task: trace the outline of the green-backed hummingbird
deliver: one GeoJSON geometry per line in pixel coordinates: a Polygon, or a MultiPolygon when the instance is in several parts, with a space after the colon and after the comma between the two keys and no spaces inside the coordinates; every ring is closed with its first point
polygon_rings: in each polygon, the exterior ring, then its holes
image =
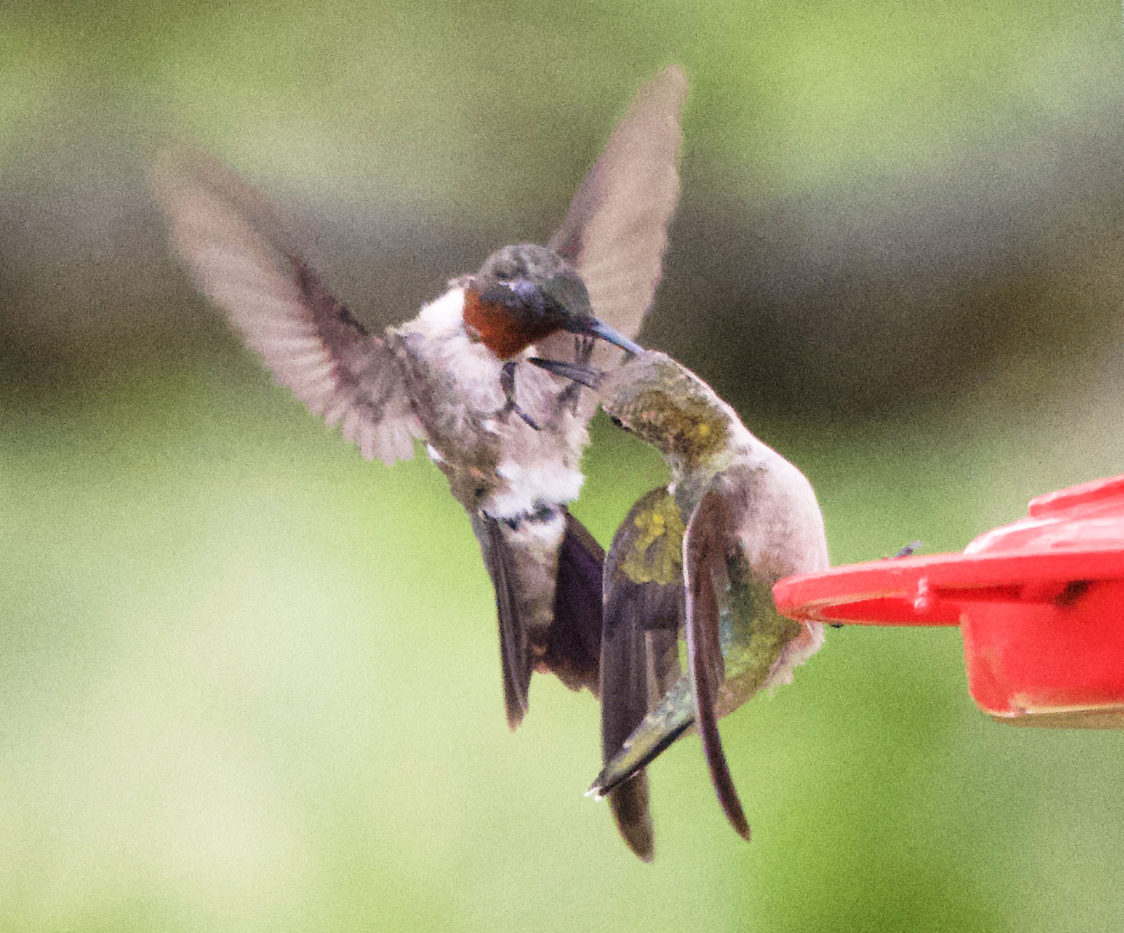
{"type": "Polygon", "coordinates": [[[659,282],[668,224],[677,199],[680,120],[687,79],[672,65],[643,87],[581,185],[558,232],[546,246],[516,245],[495,251],[475,274],[458,277],[412,321],[373,335],[324,285],[294,245],[288,226],[261,196],[230,170],[206,156],[170,158],[155,171],[155,188],[170,220],[171,238],[201,290],[214,302],[282,384],[359,446],[364,457],[390,463],[413,456],[414,439],[421,439],[470,517],[496,591],[507,719],[514,729],[526,711],[532,670],[554,671],[572,689],[598,689],[602,550],[566,508],[583,484],[579,463],[596,400],[568,381],[522,363],[527,357],[573,355],[583,363],[610,362],[618,351],[594,342],[595,337],[633,354],[641,349],[633,342],[659,282]]]}
{"type": "Polygon", "coordinates": [[[603,768],[589,791],[599,797],[609,793],[624,838],[643,858],[651,857],[651,822],[637,816],[636,802],[648,800],[644,767],[692,726],[698,730],[715,789],[730,822],[747,839],[749,828],[722,749],[716,721],[760,691],[791,680],[793,669],[818,649],[824,637],[820,623],[801,624],[777,613],[771,587],[780,577],[827,568],[828,557],[822,516],[810,483],[797,468],[747,430],[731,407],[689,369],[663,354],[649,350],[600,378],[564,364],[541,363],[545,367],[600,386],[602,407],[615,423],[658,449],[670,470],[670,484],[650,491],[637,502],[617,531],[605,564],[601,676],[603,768]],[[625,799],[633,809],[622,813],[617,794],[629,785],[634,789],[625,799]],[[680,677],[679,643],[685,642],[688,673],[680,677]]]}

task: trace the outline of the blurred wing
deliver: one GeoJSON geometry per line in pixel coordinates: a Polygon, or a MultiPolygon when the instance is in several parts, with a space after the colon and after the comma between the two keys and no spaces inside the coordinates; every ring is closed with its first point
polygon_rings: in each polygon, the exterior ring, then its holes
{"type": "Polygon", "coordinates": [[[424,433],[410,406],[398,362],[382,338],[371,335],[343,304],[333,297],[291,245],[287,228],[262,197],[228,168],[209,156],[195,155],[157,167],[153,184],[169,219],[173,245],[187,263],[197,286],[225,313],[246,344],[260,355],[278,382],[287,387],[316,414],[323,415],[330,426],[342,422],[343,434],[359,446],[365,459],[381,458],[386,464],[413,456],[413,440],[424,433]]]}
{"type": "MultiPolygon", "coordinates": [[[[636,337],[661,277],[668,225],[679,194],[678,169],[681,112],[687,89],[686,75],[674,64],[643,86],[578,190],[561,226],[548,244],[576,267],[587,287],[595,315],[628,337],[636,337]]],[[[564,359],[573,338],[555,335],[542,342],[543,355],[564,359]]],[[[614,350],[599,344],[598,351],[602,364],[614,350]]]]}
{"type": "Polygon", "coordinates": [[[734,536],[733,520],[726,500],[713,489],[706,494],[688,522],[683,547],[686,588],[686,635],[689,666],[696,706],[696,725],[716,793],[730,823],[742,837],[749,839],[749,827],[723,751],[717,721],[716,704],[724,673],[719,631],[719,609],[716,580],[725,578],[727,552],[734,536]]]}
{"type": "MultiPolygon", "coordinates": [[[[678,677],[677,643],[683,587],[681,573],[671,583],[635,580],[620,567],[643,533],[634,520],[636,515],[651,510],[656,501],[667,497],[666,488],[655,489],[639,500],[619,527],[605,565],[605,603],[601,650],[602,734],[603,763],[609,764],[655,702],[678,677]]],[[[648,783],[643,769],[610,791],[610,805],[622,836],[633,851],[645,861],[653,857],[653,830],[648,805],[648,783]]]]}

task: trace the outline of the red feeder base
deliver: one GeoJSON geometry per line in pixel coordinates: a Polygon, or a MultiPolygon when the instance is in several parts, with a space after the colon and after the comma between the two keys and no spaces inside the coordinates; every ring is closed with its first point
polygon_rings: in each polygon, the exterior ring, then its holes
{"type": "Polygon", "coordinates": [[[960,554],[911,557],[840,567],[821,573],[784,578],[773,587],[778,610],[796,619],[883,625],[961,625],[970,691],[979,708],[1001,721],[1030,725],[1124,728],[1124,475],[1066,489],[1030,501],[1028,518],[981,535],[960,554]]]}

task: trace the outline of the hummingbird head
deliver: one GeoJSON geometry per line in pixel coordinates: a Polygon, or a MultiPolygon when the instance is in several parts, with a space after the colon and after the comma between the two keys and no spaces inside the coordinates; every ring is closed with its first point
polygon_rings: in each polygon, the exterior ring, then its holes
{"type": "Polygon", "coordinates": [[[666,355],[655,351],[645,351],[606,375],[599,387],[602,407],[614,423],[655,447],[664,455],[686,463],[697,463],[724,450],[728,439],[729,415],[725,406],[711,388],[689,370],[666,355]]]}
{"type": "Polygon", "coordinates": [[[601,338],[631,353],[641,353],[641,348],[593,315],[588,291],[576,270],[552,249],[531,244],[506,246],[492,254],[476,274],[469,277],[465,286],[464,321],[499,358],[507,359],[543,337],[561,330],[601,338]]]}

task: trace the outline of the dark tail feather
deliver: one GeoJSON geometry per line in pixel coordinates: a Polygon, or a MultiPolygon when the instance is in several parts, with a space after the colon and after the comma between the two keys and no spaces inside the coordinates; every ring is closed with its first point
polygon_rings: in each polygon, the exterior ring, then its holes
{"type": "Polygon", "coordinates": [[[532,669],[527,633],[518,614],[518,605],[504,541],[497,522],[490,518],[482,517],[475,520],[486,564],[493,583],[498,617],[501,662],[506,714],[509,727],[514,730],[521,722],[528,708],[528,690],[532,669]]]}
{"type": "Polygon", "coordinates": [[[539,663],[552,671],[571,689],[589,688],[594,694],[598,694],[602,617],[602,570],[604,551],[579,521],[567,513],[565,534],[559,552],[554,608],[554,619],[546,634],[545,650],[539,663]]]}

